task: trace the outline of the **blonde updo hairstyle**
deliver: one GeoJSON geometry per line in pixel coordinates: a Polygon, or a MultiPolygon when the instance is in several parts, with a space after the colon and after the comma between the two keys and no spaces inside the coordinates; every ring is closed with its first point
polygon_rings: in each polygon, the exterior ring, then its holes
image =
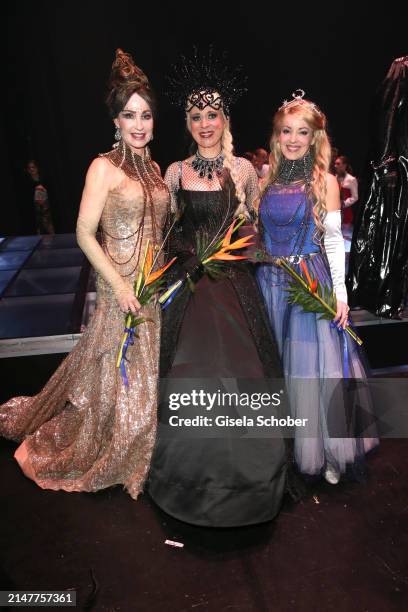
{"type": "Polygon", "coordinates": [[[261,197],[270,184],[277,181],[279,168],[282,157],[281,149],[278,140],[286,115],[299,115],[313,132],[313,138],[310,148],[313,164],[311,190],[314,199],[313,214],[318,231],[323,233],[323,221],[327,212],[326,203],[327,188],[326,183],[326,176],[329,169],[331,158],[331,147],[326,129],[327,123],[325,115],[310,101],[302,99],[293,101],[279,109],[275,114],[273,120],[273,129],[270,141],[269,172],[263,184],[261,197]]]}
{"type": "MultiPolygon", "coordinates": [[[[234,214],[236,216],[246,212],[245,200],[246,198],[245,193],[236,168],[234,154],[233,140],[230,128],[230,120],[225,113],[222,107],[219,110],[222,117],[224,125],[221,142],[222,152],[224,159],[224,166],[229,172],[235,187],[236,194],[239,204],[234,214]]],[[[188,130],[191,135],[191,119],[190,112],[186,112],[186,122],[188,130]]]]}

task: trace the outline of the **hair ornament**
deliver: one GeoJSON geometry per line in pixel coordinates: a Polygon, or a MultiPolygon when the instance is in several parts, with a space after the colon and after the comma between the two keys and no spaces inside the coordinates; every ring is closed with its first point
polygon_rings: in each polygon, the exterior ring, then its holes
{"type": "Polygon", "coordinates": [[[316,104],[305,99],[304,100],[305,92],[303,89],[296,89],[292,94],[292,100],[284,100],[282,104],[278,110],[280,110],[284,108],[288,108],[296,104],[301,104],[305,105],[309,108],[316,112],[320,115],[322,115],[322,113],[316,104]]]}
{"type": "Polygon", "coordinates": [[[241,67],[229,67],[226,62],[226,54],[217,57],[211,44],[207,53],[199,54],[198,47],[194,47],[192,57],[188,58],[181,56],[181,61],[172,67],[173,74],[167,77],[168,87],[167,96],[172,104],[181,107],[187,112],[196,107],[202,110],[208,106],[216,110],[222,109],[228,117],[231,105],[247,90],[244,86],[246,79],[241,73],[241,67]]]}

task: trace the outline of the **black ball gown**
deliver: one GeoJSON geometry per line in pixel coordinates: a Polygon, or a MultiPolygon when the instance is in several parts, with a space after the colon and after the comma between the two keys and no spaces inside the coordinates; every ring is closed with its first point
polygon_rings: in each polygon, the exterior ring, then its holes
{"type": "MultiPolygon", "coordinates": [[[[181,218],[172,232],[171,250],[178,255],[178,268],[174,269],[175,277],[181,276],[180,263],[196,277],[194,293],[186,285],[163,314],[161,357],[162,401],[160,405],[158,434],[149,476],[148,491],[153,500],[162,510],[183,521],[200,526],[227,527],[260,523],[272,519],[279,510],[285,489],[287,473],[287,455],[285,441],[280,434],[275,437],[245,437],[246,427],[212,429],[210,434],[202,427],[183,435],[169,433],[169,397],[171,393],[203,389],[207,392],[228,391],[230,385],[253,392],[268,390],[268,379],[282,379],[282,371],[276,344],[251,266],[247,263],[231,264],[223,277],[213,280],[205,274],[198,279],[195,252],[197,234],[213,237],[221,227],[226,230],[233,218],[237,204],[233,183],[225,174],[219,191],[195,190],[200,184],[187,162],[171,165],[166,174],[166,180],[181,218]]],[[[257,179],[252,167],[246,159],[234,158],[246,192],[246,204],[250,209],[257,192],[257,179]]],[[[236,406],[221,409],[230,419],[237,416],[236,406]]]]}

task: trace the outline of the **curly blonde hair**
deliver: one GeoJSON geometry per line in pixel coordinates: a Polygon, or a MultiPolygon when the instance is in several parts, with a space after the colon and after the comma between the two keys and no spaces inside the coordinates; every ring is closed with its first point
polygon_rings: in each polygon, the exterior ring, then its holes
{"type": "MultiPolygon", "coordinates": [[[[220,112],[223,119],[224,125],[221,142],[222,152],[224,156],[224,167],[229,170],[231,178],[234,184],[236,194],[239,204],[234,214],[235,217],[246,211],[245,201],[246,197],[245,192],[236,167],[234,154],[233,139],[230,127],[230,120],[221,108],[220,112]]],[[[190,112],[186,112],[186,117],[187,127],[191,134],[191,123],[190,112]]]]}
{"type": "Polygon", "coordinates": [[[313,132],[313,139],[310,147],[313,163],[311,190],[314,200],[313,213],[318,232],[323,233],[323,221],[327,212],[326,201],[327,190],[326,177],[331,162],[331,147],[327,132],[327,121],[325,116],[314,103],[304,100],[294,101],[287,105],[280,108],[275,114],[273,120],[273,129],[270,141],[269,172],[263,183],[261,191],[261,197],[271,183],[276,182],[282,155],[278,139],[286,115],[300,115],[305,122],[313,132]]]}

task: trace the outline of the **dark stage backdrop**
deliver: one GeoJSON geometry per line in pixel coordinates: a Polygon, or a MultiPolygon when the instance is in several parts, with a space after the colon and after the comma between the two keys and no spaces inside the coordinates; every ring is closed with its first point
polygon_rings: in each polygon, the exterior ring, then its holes
{"type": "Polygon", "coordinates": [[[8,91],[2,129],[6,153],[0,233],[7,234],[31,233],[34,229],[25,203],[23,168],[28,157],[38,159],[49,188],[56,228],[60,232],[73,232],[87,166],[97,153],[109,150],[113,141],[113,128],[104,105],[105,86],[115,50],[119,46],[131,53],[150,78],[157,91],[160,104],[152,152],[164,171],[168,163],[183,156],[185,144],[183,116],[168,106],[163,93],[167,68],[183,52],[188,54],[194,43],[205,49],[211,40],[219,48],[228,50],[233,63],[242,64],[248,76],[248,93],[233,109],[232,124],[237,153],[267,144],[273,112],[295,88],[302,88],[328,115],[333,144],[350,157],[357,173],[363,169],[370,136],[370,110],[375,92],[393,59],[408,53],[402,2],[382,2],[379,9],[372,1],[301,2],[197,1],[170,2],[85,0],[78,2],[58,1],[9,2],[8,29],[8,60],[3,68],[8,91]]]}

